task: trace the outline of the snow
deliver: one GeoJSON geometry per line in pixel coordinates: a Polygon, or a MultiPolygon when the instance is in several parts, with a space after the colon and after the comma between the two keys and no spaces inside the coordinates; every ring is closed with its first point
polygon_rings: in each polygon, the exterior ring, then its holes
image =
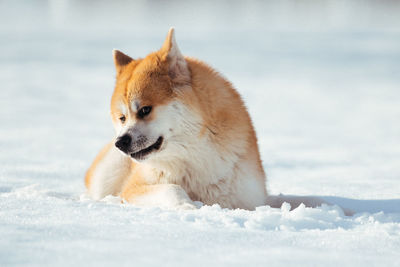
{"type": "Polygon", "coordinates": [[[399,266],[400,236],[400,123],[400,75],[400,23],[398,16],[400,5],[396,2],[354,1],[352,5],[339,1],[297,4],[285,1],[244,3],[234,2],[209,2],[163,3],[114,1],[97,3],[60,1],[0,1],[0,130],[0,265],[59,266],[125,265],[146,266],[322,266],[399,266]],[[332,204],[314,208],[302,206],[292,209],[287,202],[279,208],[264,206],[252,211],[222,209],[218,206],[199,206],[198,210],[171,210],[156,208],[141,208],[121,203],[113,196],[97,202],[87,198],[84,193],[83,175],[97,152],[114,135],[108,111],[114,80],[114,70],[110,51],[115,47],[133,57],[140,57],[160,47],[170,26],[175,26],[177,40],[182,53],[205,60],[231,80],[246,101],[258,134],[261,153],[268,178],[268,190],[274,197],[284,193],[283,199],[318,197],[332,204]],[[353,216],[346,216],[342,208],[353,211],[353,216]]]}

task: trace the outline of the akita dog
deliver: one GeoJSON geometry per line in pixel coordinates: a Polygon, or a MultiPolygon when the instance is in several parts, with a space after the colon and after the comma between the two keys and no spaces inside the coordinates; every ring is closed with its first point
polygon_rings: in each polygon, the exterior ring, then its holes
{"type": "Polygon", "coordinates": [[[89,195],[95,199],[100,199],[108,195],[116,195],[133,204],[167,206],[189,204],[193,201],[200,201],[207,205],[218,204],[222,207],[252,209],[266,203],[267,196],[265,175],[261,161],[255,131],[243,101],[230,82],[209,66],[198,60],[183,56],[177,46],[174,35],[174,29],[171,28],[161,49],[140,59],[133,59],[117,50],[112,51],[116,70],[116,83],[111,102],[111,115],[117,137],[102,149],[87,172],[85,180],[89,195]]]}

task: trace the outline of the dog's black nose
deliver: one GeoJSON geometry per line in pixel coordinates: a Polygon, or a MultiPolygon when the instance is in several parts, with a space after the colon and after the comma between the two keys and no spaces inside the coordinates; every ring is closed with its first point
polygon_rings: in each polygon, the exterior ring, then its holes
{"type": "Polygon", "coordinates": [[[120,137],[119,137],[115,144],[116,147],[122,151],[126,153],[129,149],[130,148],[132,139],[131,138],[129,135],[126,134],[120,137]]]}

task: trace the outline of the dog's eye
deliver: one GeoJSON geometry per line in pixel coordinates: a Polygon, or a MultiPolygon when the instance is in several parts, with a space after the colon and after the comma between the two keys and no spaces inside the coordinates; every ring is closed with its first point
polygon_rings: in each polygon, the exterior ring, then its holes
{"type": "Polygon", "coordinates": [[[118,119],[122,122],[120,123],[124,123],[126,119],[127,118],[123,115],[118,119]]]}
{"type": "Polygon", "coordinates": [[[137,112],[139,118],[143,118],[149,114],[151,112],[152,108],[151,106],[145,106],[141,108],[138,112],[138,114],[137,112]]]}

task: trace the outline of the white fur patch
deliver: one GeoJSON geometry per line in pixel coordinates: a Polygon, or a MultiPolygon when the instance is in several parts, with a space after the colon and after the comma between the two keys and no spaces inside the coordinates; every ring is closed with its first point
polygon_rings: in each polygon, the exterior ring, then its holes
{"type": "Polygon", "coordinates": [[[136,113],[138,110],[139,105],[138,101],[134,100],[135,101],[132,101],[130,106],[133,113],[134,112],[136,113]]]}
{"type": "Polygon", "coordinates": [[[238,206],[244,208],[248,209],[252,209],[255,207],[265,205],[266,201],[266,190],[264,181],[265,177],[259,173],[255,172],[255,168],[250,166],[248,162],[242,161],[235,175],[237,179],[236,185],[237,199],[239,201],[238,206]]]}
{"type": "Polygon", "coordinates": [[[127,110],[126,106],[122,101],[119,105],[119,108],[122,114],[126,116],[127,114],[127,110]]]}
{"type": "Polygon", "coordinates": [[[188,209],[194,209],[196,208],[194,204],[190,199],[186,193],[179,185],[169,184],[159,184],[157,185],[150,185],[152,192],[148,194],[135,198],[133,203],[140,206],[155,207],[171,208],[188,209]]]}
{"type": "Polygon", "coordinates": [[[126,158],[119,150],[112,146],[108,152],[101,161],[97,164],[93,174],[89,189],[89,194],[93,199],[98,200],[103,198],[108,195],[117,195],[120,191],[124,180],[129,174],[129,166],[130,162],[126,158]]]}

